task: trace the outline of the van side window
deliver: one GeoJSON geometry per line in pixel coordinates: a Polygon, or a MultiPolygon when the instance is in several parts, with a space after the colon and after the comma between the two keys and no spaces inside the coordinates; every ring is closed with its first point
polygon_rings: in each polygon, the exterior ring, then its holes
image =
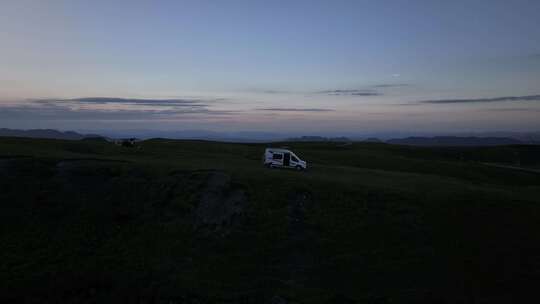
{"type": "Polygon", "coordinates": [[[283,156],[282,154],[276,154],[278,153],[274,154],[273,155],[272,159],[275,160],[280,160],[284,157],[283,156]]]}
{"type": "Polygon", "coordinates": [[[297,162],[298,162],[298,160],[295,156],[291,156],[292,161],[297,162]]]}

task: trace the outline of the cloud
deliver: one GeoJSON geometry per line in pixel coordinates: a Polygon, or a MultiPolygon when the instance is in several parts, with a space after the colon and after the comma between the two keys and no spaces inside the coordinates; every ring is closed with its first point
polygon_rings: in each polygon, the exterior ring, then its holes
{"type": "Polygon", "coordinates": [[[5,105],[1,107],[0,120],[14,120],[18,119],[35,120],[167,120],[185,118],[203,119],[215,116],[230,115],[238,113],[234,111],[214,110],[209,107],[208,103],[214,100],[163,99],[141,99],[94,97],[87,98],[65,99],[42,99],[30,100],[22,104],[5,105]]]}
{"type": "Polygon", "coordinates": [[[350,95],[357,96],[377,96],[382,95],[381,93],[373,92],[353,92],[355,93],[351,93],[350,95]]]}
{"type": "Polygon", "coordinates": [[[481,98],[459,99],[447,99],[431,100],[427,100],[419,101],[419,103],[432,104],[443,104],[466,103],[478,103],[501,102],[507,102],[512,101],[516,102],[525,101],[540,101],[540,95],[529,95],[525,96],[507,96],[503,97],[485,98],[481,98]]]}
{"type": "Polygon", "coordinates": [[[359,89],[339,89],[335,90],[327,90],[315,92],[318,94],[325,94],[335,96],[343,96],[341,95],[348,96],[377,96],[382,95],[382,94],[373,90],[359,89]]]}
{"type": "Polygon", "coordinates": [[[327,112],[334,111],[333,109],[313,108],[259,108],[255,110],[259,110],[262,111],[291,112],[327,112]]]}
{"type": "Polygon", "coordinates": [[[261,93],[270,94],[280,94],[289,93],[286,91],[270,90],[265,90],[261,91],[261,93]]]}
{"type": "Polygon", "coordinates": [[[191,99],[145,99],[125,98],[103,97],[84,97],[86,98],[63,99],[38,99],[32,101],[43,104],[57,103],[90,104],[100,105],[113,104],[136,105],[151,106],[156,106],[197,107],[203,107],[207,106],[207,103],[217,101],[218,99],[207,100],[191,99]]]}
{"type": "Polygon", "coordinates": [[[4,107],[0,113],[0,120],[16,120],[20,119],[31,120],[167,120],[185,118],[202,119],[211,117],[235,114],[237,112],[227,111],[220,111],[204,109],[199,109],[195,110],[191,109],[181,110],[146,110],[142,111],[136,110],[76,110],[68,108],[54,107],[27,107],[22,106],[18,107],[4,107]]]}
{"type": "Polygon", "coordinates": [[[381,84],[371,86],[374,88],[390,88],[403,87],[410,86],[410,84],[403,83],[400,83],[396,84],[381,84]]]}
{"type": "Polygon", "coordinates": [[[247,92],[263,94],[269,94],[273,95],[280,94],[288,94],[295,93],[287,90],[263,89],[259,88],[252,88],[246,90],[247,92]]]}
{"type": "Polygon", "coordinates": [[[499,112],[540,112],[540,108],[491,108],[493,109],[488,109],[488,111],[499,112]]]}
{"type": "Polygon", "coordinates": [[[383,83],[369,86],[363,89],[339,89],[325,90],[314,92],[317,94],[323,94],[335,96],[380,96],[384,94],[375,89],[382,89],[404,87],[411,85],[404,83],[383,83]]]}

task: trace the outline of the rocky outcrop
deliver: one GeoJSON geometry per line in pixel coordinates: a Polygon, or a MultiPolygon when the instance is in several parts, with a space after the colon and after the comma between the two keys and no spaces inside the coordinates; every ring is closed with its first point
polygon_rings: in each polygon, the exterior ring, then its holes
{"type": "Polygon", "coordinates": [[[209,174],[207,179],[201,192],[198,204],[193,212],[193,219],[195,228],[200,231],[225,235],[231,232],[232,229],[240,224],[243,216],[247,200],[245,191],[231,182],[230,175],[223,172],[214,171],[209,174]]]}

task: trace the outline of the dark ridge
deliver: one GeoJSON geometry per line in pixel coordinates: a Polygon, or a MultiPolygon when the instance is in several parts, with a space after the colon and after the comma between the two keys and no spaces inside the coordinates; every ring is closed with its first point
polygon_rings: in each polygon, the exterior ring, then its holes
{"type": "Polygon", "coordinates": [[[0,128],[0,137],[14,137],[37,138],[53,139],[74,140],[79,140],[87,138],[95,139],[100,138],[101,140],[105,139],[104,137],[99,135],[93,134],[82,134],[72,131],[60,131],[52,129],[34,129],[24,130],[14,129],[0,128]]]}
{"type": "Polygon", "coordinates": [[[495,137],[465,137],[443,136],[438,136],[434,137],[410,137],[398,139],[391,139],[387,141],[387,143],[399,145],[426,146],[489,146],[512,145],[526,144],[528,143],[513,138],[495,137]]]}

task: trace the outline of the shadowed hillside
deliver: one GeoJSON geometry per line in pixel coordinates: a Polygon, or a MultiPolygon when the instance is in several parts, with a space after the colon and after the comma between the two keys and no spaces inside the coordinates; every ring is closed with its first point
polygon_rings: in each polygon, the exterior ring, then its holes
{"type": "Polygon", "coordinates": [[[302,172],[263,168],[260,158],[266,145],[156,139],[140,142],[135,148],[121,147],[105,142],[10,138],[0,138],[0,282],[1,302],[146,303],[506,303],[528,299],[536,294],[533,288],[540,280],[540,200],[540,146],[527,146],[430,148],[387,145],[379,143],[293,142],[275,144],[288,146],[307,162],[310,170],[302,172]]]}

